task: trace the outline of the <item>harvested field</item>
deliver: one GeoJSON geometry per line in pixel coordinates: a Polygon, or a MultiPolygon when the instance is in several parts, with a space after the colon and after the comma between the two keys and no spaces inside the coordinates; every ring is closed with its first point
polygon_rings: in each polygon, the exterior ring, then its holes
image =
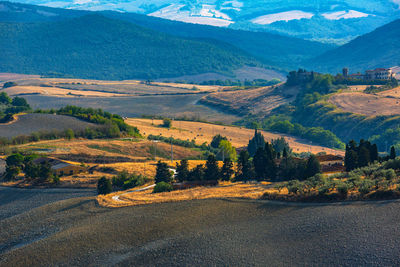
{"type": "Polygon", "coordinates": [[[0,73],[0,81],[4,81],[5,82],[14,80],[27,79],[35,78],[40,78],[40,76],[38,75],[28,75],[24,74],[10,73],[0,73]]]}
{"type": "MultiPolygon", "coordinates": [[[[345,111],[353,113],[362,114],[367,116],[390,115],[395,115],[400,114],[400,99],[393,98],[388,91],[386,91],[375,95],[358,92],[350,93],[342,93],[331,96],[330,102],[334,104],[339,108],[345,111]]],[[[396,90],[392,92],[398,92],[396,90]]]]}
{"type": "Polygon", "coordinates": [[[265,115],[270,113],[274,109],[281,105],[286,104],[294,100],[298,92],[298,88],[292,87],[286,87],[282,86],[274,86],[252,89],[212,93],[204,97],[200,102],[204,104],[213,106],[228,112],[244,115],[248,114],[261,115],[265,115]]]}
{"type": "Polygon", "coordinates": [[[200,83],[204,81],[217,80],[242,80],[240,81],[259,79],[271,80],[276,78],[282,81],[286,80],[286,76],[285,73],[279,72],[275,70],[270,69],[266,69],[257,67],[244,66],[234,71],[234,76],[229,76],[217,73],[206,73],[191,75],[180,76],[180,77],[159,78],[158,81],[186,81],[191,82],[200,83]]]}
{"type": "Polygon", "coordinates": [[[237,198],[256,199],[260,199],[263,194],[269,186],[269,183],[265,182],[261,183],[237,183],[223,182],[218,185],[210,187],[199,187],[183,190],[177,190],[170,192],[158,193],[156,194],[152,193],[153,189],[136,192],[127,193],[121,192],[117,192],[106,195],[100,195],[96,198],[99,204],[105,207],[120,207],[156,203],[173,202],[199,199],[222,198],[237,198]],[[117,201],[112,198],[116,195],[121,195],[117,201]]]}
{"type": "Polygon", "coordinates": [[[145,205],[113,209],[100,207],[90,198],[62,200],[1,221],[0,222],[0,266],[64,266],[68,265],[145,266],[354,266],[400,266],[400,250],[398,243],[400,232],[398,225],[400,218],[400,201],[363,202],[330,204],[290,204],[267,201],[256,201],[232,199],[209,199],[145,205]]]}
{"type": "Polygon", "coordinates": [[[64,97],[117,97],[129,96],[128,94],[114,93],[103,92],[87,90],[76,90],[66,89],[55,87],[33,86],[16,86],[8,88],[2,90],[10,96],[36,95],[40,94],[41,95],[53,96],[64,97]]]}
{"type": "Polygon", "coordinates": [[[166,83],[156,82],[146,83],[142,81],[135,80],[115,81],[97,80],[75,79],[51,78],[31,78],[22,76],[21,79],[16,80],[18,85],[12,89],[8,87],[7,91],[11,94],[29,94],[36,93],[46,95],[62,96],[71,92],[70,97],[79,96],[101,96],[105,97],[126,95],[127,96],[157,95],[160,94],[193,94],[217,91],[222,89],[225,87],[217,86],[206,86],[186,84],[166,83]]]}
{"type": "Polygon", "coordinates": [[[227,114],[203,105],[196,104],[205,94],[188,94],[184,95],[165,95],[134,97],[111,97],[107,98],[101,97],[77,97],[73,98],[69,97],[56,97],[40,95],[30,95],[24,96],[33,108],[40,108],[44,109],[59,108],[69,105],[74,105],[84,107],[97,107],[110,112],[126,117],[140,117],[143,115],[147,115],[177,117],[200,118],[208,121],[230,123],[237,121],[239,117],[227,114]]]}
{"type": "MultiPolygon", "coordinates": [[[[167,137],[172,137],[184,140],[190,140],[194,139],[197,144],[201,144],[205,142],[210,143],[213,136],[220,134],[227,137],[236,148],[247,146],[248,142],[254,135],[254,131],[255,130],[229,126],[224,126],[205,123],[185,121],[174,121],[171,129],[160,127],[162,121],[158,120],[154,120],[154,125],[152,125],[152,120],[146,119],[142,119],[128,118],[126,122],[139,128],[140,132],[145,135],[160,135],[167,137]]],[[[325,152],[329,154],[344,154],[344,152],[316,145],[313,145],[306,141],[298,138],[282,134],[278,134],[262,131],[263,134],[266,140],[276,139],[282,136],[286,138],[294,152],[307,152],[311,151],[312,153],[325,152]]]]}
{"type": "Polygon", "coordinates": [[[86,122],[73,117],[60,115],[46,114],[36,114],[31,114],[19,115],[17,120],[10,123],[4,124],[0,124],[0,137],[11,138],[20,135],[27,135],[31,134],[35,132],[44,131],[60,131],[68,129],[79,130],[83,130],[88,127],[98,127],[98,125],[91,123],[86,122]]]}
{"type": "MultiPolygon", "coordinates": [[[[90,196],[94,196],[96,192],[92,189],[27,189],[4,187],[0,187],[0,223],[5,219],[30,210],[34,208],[42,206],[50,203],[55,202],[66,199],[79,197],[90,196]]],[[[1,244],[0,249],[1,251],[1,244]]]]}

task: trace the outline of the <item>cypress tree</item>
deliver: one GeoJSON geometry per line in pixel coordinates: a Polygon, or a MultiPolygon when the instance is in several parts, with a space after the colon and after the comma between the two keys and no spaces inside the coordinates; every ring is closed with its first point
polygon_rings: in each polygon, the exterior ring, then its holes
{"type": "Polygon", "coordinates": [[[247,181],[251,179],[253,175],[252,164],[250,160],[250,156],[248,152],[246,150],[242,150],[239,155],[239,156],[237,164],[237,171],[235,177],[236,180],[247,181]]]}
{"type": "Polygon", "coordinates": [[[222,181],[229,181],[233,175],[234,174],[233,163],[230,158],[226,158],[224,161],[221,171],[221,175],[220,176],[222,181]]]}
{"type": "Polygon", "coordinates": [[[396,157],[396,151],[394,146],[391,146],[390,155],[390,159],[395,159],[396,157]]]}
{"type": "Polygon", "coordinates": [[[305,173],[305,178],[308,178],[313,176],[321,172],[321,167],[319,162],[315,155],[311,155],[309,159],[307,161],[305,173]]]}
{"type": "Polygon", "coordinates": [[[155,182],[156,184],[162,182],[170,183],[172,179],[172,175],[171,172],[170,172],[167,164],[163,162],[159,161],[158,160],[156,171],[155,182]]]}
{"type": "Polygon", "coordinates": [[[188,178],[189,172],[188,165],[188,161],[185,159],[181,160],[179,164],[177,161],[176,166],[176,179],[178,182],[182,182],[187,180],[188,178]]]}
{"type": "Polygon", "coordinates": [[[372,144],[374,145],[371,145],[370,150],[370,159],[372,163],[378,160],[379,158],[378,152],[378,148],[376,144],[372,144]]]}
{"type": "Polygon", "coordinates": [[[359,147],[358,154],[358,167],[360,167],[369,166],[367,165],[371,162],[370,153],[369,149],[363,145],[359,147]]]}
{"type": "Polygon", "coordinates": [[[268,163],[267,154],[264,148],[258,148],[253,158],[253,160],[254,168],[257,180],[265,180],[267,176],[267,165],[268,163]]]}
{"type": "Polygon", "coordinates": [[[219,166],[218,168],[218,163],[215,156],[216,155],[210,154],[207,159],[205,172],[204,179],[207,180],[218,180],[220,173],[219,166]]]}
{"type": "Polygon", "coordinates": [[[258,148],[262,147],[262,149],[265,145],[265,143],[264,136],[256,129],[253,137],[249,142],[247,149],[248,153],[249,151],[250,156],[254,156],[258,148]]]}

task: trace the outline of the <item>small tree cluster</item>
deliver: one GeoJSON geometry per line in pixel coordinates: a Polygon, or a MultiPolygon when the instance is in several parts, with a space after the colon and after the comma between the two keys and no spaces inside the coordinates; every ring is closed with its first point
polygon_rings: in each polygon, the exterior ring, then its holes
{"type": "Polygon", "coordinates": [[[378,153],[378,149],[376,144],[372,144],[368,141],[362,140],[361,139],[358,145],[353,139],[346,145],[345,162],[346,171],[350,171],[354,169],[366,166],[378,160],[379,158],[378,153]]]}
{"type": "Polygon", "coordinates": [[[26,180],[37,184],[48,183],[56,183],[60,180],[52,172],[50,164],[47,162],[36,164],[33,160],[37,157],[34,155],[30,155],[24,156],[18,152],[7,157],[6,162],[6,167],[5,180],[12,180],[16,179],[18,175],[22,172],[24,172],[26,180]]]}

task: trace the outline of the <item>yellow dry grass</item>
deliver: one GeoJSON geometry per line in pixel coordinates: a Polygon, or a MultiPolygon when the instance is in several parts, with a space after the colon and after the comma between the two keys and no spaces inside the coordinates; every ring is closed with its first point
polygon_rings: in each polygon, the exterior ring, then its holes
{"type": "MultiPolygon", "coordinates": [[[[130,141],[119,139],[94,139],[96,140],[78,139],[69,140],[61,139],[56,140],[48,140],[14,146],[19,150],[32,150],[45,148],[51,150],[50,154],[56,156],[62,154],[86,154],[92,156],[104,156],[127,157],[133,159],[139,159],[144,160],[153,156],[151,149],[155,149],[157,146],[157,151],[162,153],[169,158],[170,152],[170,144],[161,143],[154,144],[153,142],[146,140],[136,140],[130,141]]],[[[176,158],[195,157],[201,154],[201,152],[178,146],[174,146],[174,157],[176,158]]]]}
{"type": "Polygon", "coordinates": [[[83,97],[113,97],[130,96],[126,94],[111,93],[95,91],[85,90],[81,90],[65,89],[57,87],[53,87],[31,86],[16,86],[14,87],[7,88],[3,90],[9,95],[12,96],[24,94],[39,94],[48,96],[67,97],[74,97],[78,96],[83,97]]]}
{"type": "Polygon", "coordinates": [[[368,94],[360,92],[347,92],[336,94],[330,97],[330,102],[334,104],[339,108],[345,111],[358,114],[362,114],[367,116],[390,115],[395,115],[400,114],[400,99],[393,98],[393,95],[398,92],[394,88],[391,92],[387,91],[376,94],[368,94]]]}
{"type": "Polygon", "coordinates": [[[268,187],[270,184],[265,182],[261,183],[237,183],[225,182],[213,187],[199,187],[183,190],[177,190],[170,192],[158,193],[156,194],[152,193],[152,189],[138,192],[129,192],[125,191],[112,193],[107,195],[100,195],[96,198],[99,204],[106,207],[122,207],[147,204],[155,203],[172,202],[200,199],[219,198],[236,198],[259,199],[268,187]],[[119,201],[112,198],[112,197],[120,194],[119,201]]]}
{"type": "MultiPolygon", "coordinates": [[[[138,127],[140,131],[143,135],[161,135],[165,137],[171,137],[184,140],[190,140],[194,139],[197,144],[210,143],[212,139],[217,133],[227,137],[235,147],[242,147],[247,146],[248,142],[254,135],[254,130],[230,126],[224,126],[198,122],[182,121],[173,121],[171,129],[160,127],[163,121],[148,119],[130,118],[125,121],[131,125],[138,127]]],[[[269,141],[283,136],[288,142],[294,152],[313,152],[311,153],[325,152],[328,154],[337,154],[344,155],[343,151],[328,148],[311,144],[307,141],[294,137],[282,134],[278,134],[262,131],[265,138],[269,141]]]]}
{"type": "MultiPolygon", "coordinates": [[[[54,84],[55,85],[75,84],[79,83],[85,85],[144,85],[142,81],[136,80],[128,80],[116,81],[102,80],[80,79],[56,78],[36,78],[36,80],[40,80],[41,82],[54,84]]],[[[198,89],[196,90],[202,92],[205,91],[216,91],[227,87],[208,85],[195,85],[191,84],[171,83],[155,82],[151,82],[151,84],[145,86],[153,86],[172,87],[186,89],[192,89],[194,86],[198,89]]]]}

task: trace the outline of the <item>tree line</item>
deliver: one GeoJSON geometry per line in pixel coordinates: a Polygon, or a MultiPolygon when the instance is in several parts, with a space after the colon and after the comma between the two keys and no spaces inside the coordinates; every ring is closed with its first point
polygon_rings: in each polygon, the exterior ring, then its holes
{"type": "Polygon", "coordinates": [[[396,158],[396,151],[394,146],[391,147],[389,155],[382,157],[379,156],[378,149],[377,145],[365,140],[361,139],[359,143],[352,140],[346,145],[345,159],[345,163],[346,171],[351,171],[355,169],[364,167],[368,165],[377,161],[381,162],[396,158]]]}

